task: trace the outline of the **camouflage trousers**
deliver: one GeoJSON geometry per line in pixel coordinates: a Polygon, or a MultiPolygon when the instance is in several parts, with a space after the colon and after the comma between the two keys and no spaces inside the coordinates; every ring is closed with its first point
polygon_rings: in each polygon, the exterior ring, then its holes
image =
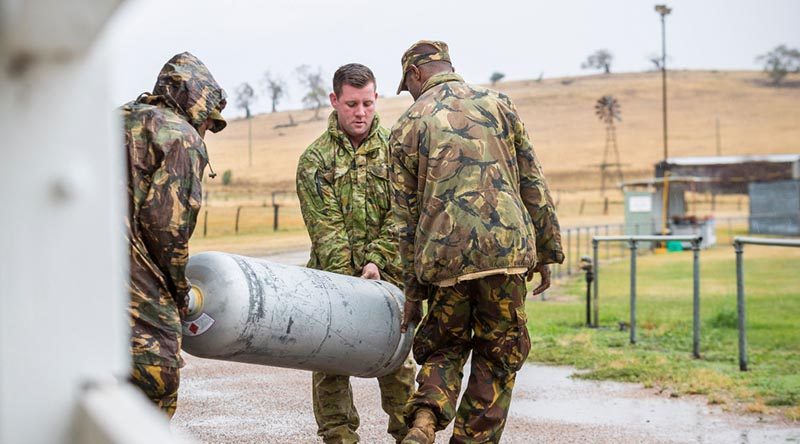
{"type": "Polygon", "coordinates": [[[419,386],[406,407],[406,420],[410,425],[418,408],[430,408],[437,417],[437,430],[442,430],[456,417],[451,443],[496,443],[500,440],[505,424],[517,372],[522,366],[531,348],[524,309],[526,290],[524,275],[497,275],[462,282],[450,287],[436,287],[428,302],[428,312],[416,333],[413,348],[414,357],[421,366],[417,379],[419,386]],[[471,351],[471,372],[467,387],[457,408],[456,404],[460,392],[464,366],[471,351]]]}
{"type": "MultiPolygon", "coordinates": [[[[335,375],[318,372],[312,372],[313,384],[312,389],[314,414],[318,427],[318,433],[326,444],[349,444],[359,442],[360,438],[356,431],[360,423],[360,419],[353,401],[352,389],[349,376],[335,375]]],[[[415,366],[410,356],[398,370],[391,374],[377,378],[380,391],[382,408],[389,416],[387,432],[399,443],[408,431],[403,414],[404,408],[414,389],[415,366]]]]}
{"type": "Polygon", "coordinates": [[[180,368],[174,367],[167,367],[134,363],[131,374],[129,378],[130,382],[142,390],[149,399],[170,418],[174,416],[177,406],[180,368]]]}

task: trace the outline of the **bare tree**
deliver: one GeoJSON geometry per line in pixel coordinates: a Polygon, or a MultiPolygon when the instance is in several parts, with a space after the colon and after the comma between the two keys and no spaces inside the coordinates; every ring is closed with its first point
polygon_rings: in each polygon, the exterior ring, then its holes
{"type": "Polygon", "coordinates": [[[586,61],[581,64],[581,69],[602,69],[606,74],[610,74],[610,67],[613,59],[613,55],[609,51],[604,49],[601,49],[596,51],[592,54],[588,56],[586,61]]]}
{"type": "Polygon", "coordinates": [[[795,48],[789,48],[784,45],[779,45],[771,51],[756,58],[756,62],[764,62],[764,71],[769,77],[773,85],[778,85],[786,76],[789,72],[800,72],[800,51],[795,48]]]}
{"type": "Polygon", "coordinates": [[[281,99],[287,96],[287,86],[284,80],[280,76],[271,74],[269,71],[266,71],[262,79],[264,90],[271,103],[271,112],[276,112],[276,109],[281,99]]]}
{"type": "Polygon", "coordinates": [[[310,109],[314,109],[315,113],[313,119],[320,120],[319,113],[320,109],[326,104],[327,94],[324,84],[321,66],[314,70],[308,65],[300,65],[295,71],[299,82],[308,90],[302,99],[303,103],[310,109]]]}
{"type": "Polygon", "coordinates": [[[235,92],[236,96],[235,103],[237,108],[244,110],[248,119],[251,117],[251,107],[254,103],[256,99],[255,91],[249,83],[246,82],[241,84],[236,88],[235,92]]]}
{"type": "Polygon", "coordinates": [[[248,154],[249,166],[252,166],[252,130],[251,107],[256,99],[255,91],[249,83],[245,82],[237,87],[235,93],[236,97],[235,101],[236,107],[245,111],[248,124],[248,154]]]}
{"type": "Polygon", "coordinates": [[[495,86],[496,83],[501,80],[505,77],[505,74],[497,71],[496,71],[492,73],[490,77],[490,81],[492,86],[495,86]]]}

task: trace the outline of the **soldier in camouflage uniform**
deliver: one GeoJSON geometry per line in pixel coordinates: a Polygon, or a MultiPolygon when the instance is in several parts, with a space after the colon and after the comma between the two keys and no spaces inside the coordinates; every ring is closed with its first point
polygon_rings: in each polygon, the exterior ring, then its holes
{"type": "Polygon", "coordinates": [[[188,256],[188,242],[194,229],[201,200],[201,178],[209,157],[203,140],[206,130],[221,131],[227,124],[220,114],[226,103],[225,94],[202,62],[190,53],[182,53],[171,58],[162,68],[152,94],[145,94],[122,107],[128,170],[128,216],[126,221],[130,258],[130,305],[131,347],[133,366],[130,378],[154,403],[171,417],[176,409],[180,367],[184,364],[180,354],[182,335],[181,316],[186,306],[190,286],[184,274],[188,256]]]}
{"type": "MultiPolygon", "coordinates": [[[[312,249],[308,267],[346,275],[383,280],[399,284],[399,260],[390,211],[391,194],[388,179],[388,130],[381,126],[374,107],[377,99],[375,77],[368,67],[358,64],[347,64],[338,69],[333,78],[334,92],[329,95],[334,110],[329,117],[327,130],[307,148],[299,160],[297,172],[297,191],[305,224],[312,242],[312,249]]],[[[313,406],[319,434],[326,443],[358,443],[359,416],[353,403],[352,390],[348,376],[313,372],[313,406]]],[[[383,409],[389,416],[388,432],[399,442],[407,431],[402,411],[414,388],[414,365],[410,356],[396,372],[378,379],[383,409]]]]}
{"type": "Polygon", "coordinates": [[[489,89],[468,85],[453,70],[445,42],[419,41],[402,56],[403,78],[397,93],[407,89],[416,101],[401,117],[391,132],[390,145],[393,189],[406,298],[402,331],[421,319],[421,301],[428,300],[428,313],[416,332],[412,354],[421,368],[417,378],[419,387],[407,405],[406,418],[412,428],[403,443],[433,443],[435,431],[443,429],[456,418],[451,443],[499,442],[504,427],[516,373],[525,361],[530,348],[524,305],[526,292],[525,278],[540,272],[543,282],[532,293],[542,293],[550,284],[548,264],[563,262],[558,221],[548,188],[524,126],[509,97],[489,89]],[[457,408],[462,370],[471,351],[472,355],[470,381],[457,408]]]}

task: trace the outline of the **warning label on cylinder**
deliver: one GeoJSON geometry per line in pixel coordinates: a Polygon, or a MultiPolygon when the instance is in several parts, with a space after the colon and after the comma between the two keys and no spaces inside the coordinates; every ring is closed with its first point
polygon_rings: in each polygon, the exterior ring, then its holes
{"type": "Polygon", "coordinates": [[[202,334],[210,328],[214,324],[215,320],[205,313],[202,313],[198,318],[192,321],[187,321],[183,322],[183,334],[189,336],[196,336],[202,334]]]}

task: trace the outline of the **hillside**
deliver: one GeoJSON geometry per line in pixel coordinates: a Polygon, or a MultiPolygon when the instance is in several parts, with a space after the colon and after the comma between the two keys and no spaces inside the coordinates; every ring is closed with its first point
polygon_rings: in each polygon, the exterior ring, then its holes
{"type": "MultiPolygon", "coordinates": [[[[604,125],[594,116],[594,102],[603,95],[613,94],[621,104],[622,120],[617,127],[618,142],[626,179],[652,175],[652,165],[662,158],[661,73],[647,72],[511,82],[499,83],[495,88],[510,95],[515,102],[527,126],[552,188],[566,190],[592,188],[599,185],[598,164],[602,161],[605,133],[604,125]]],[[[716,117],[720,119],[721,151],[723,155],[762,153],[800,153],[800,87],[767,87],[762,73],[754,71],[677,71],[668,73],[669,156],[712,155],[716,153],[716,117]]],[[[252,119],[253,143],[253,166],[249,168],[247,145],[248,124],[246,120],[232,120],[226,130],[207,139],[213,168],[219,173],[229,169],[233,172],[232,194],[249,193],[262,194],[279,189],[293,189],[296,162],[302,152],[325,128],[329,108],[321,111],[322,120],[312,121],[313,111],[296,111],[259,115],[252,119]],[[288,123],[290,113],[297,126],[275,129],[276,125],[288,123]]],[[[399,97],[379,98],[378,111],[385,126],[390,127],[411,102],[411,96],[405,94],[399,97]]],[[[206,186],[215,193],[222,191],[221,182],[219,178],[206,186]]]]}

